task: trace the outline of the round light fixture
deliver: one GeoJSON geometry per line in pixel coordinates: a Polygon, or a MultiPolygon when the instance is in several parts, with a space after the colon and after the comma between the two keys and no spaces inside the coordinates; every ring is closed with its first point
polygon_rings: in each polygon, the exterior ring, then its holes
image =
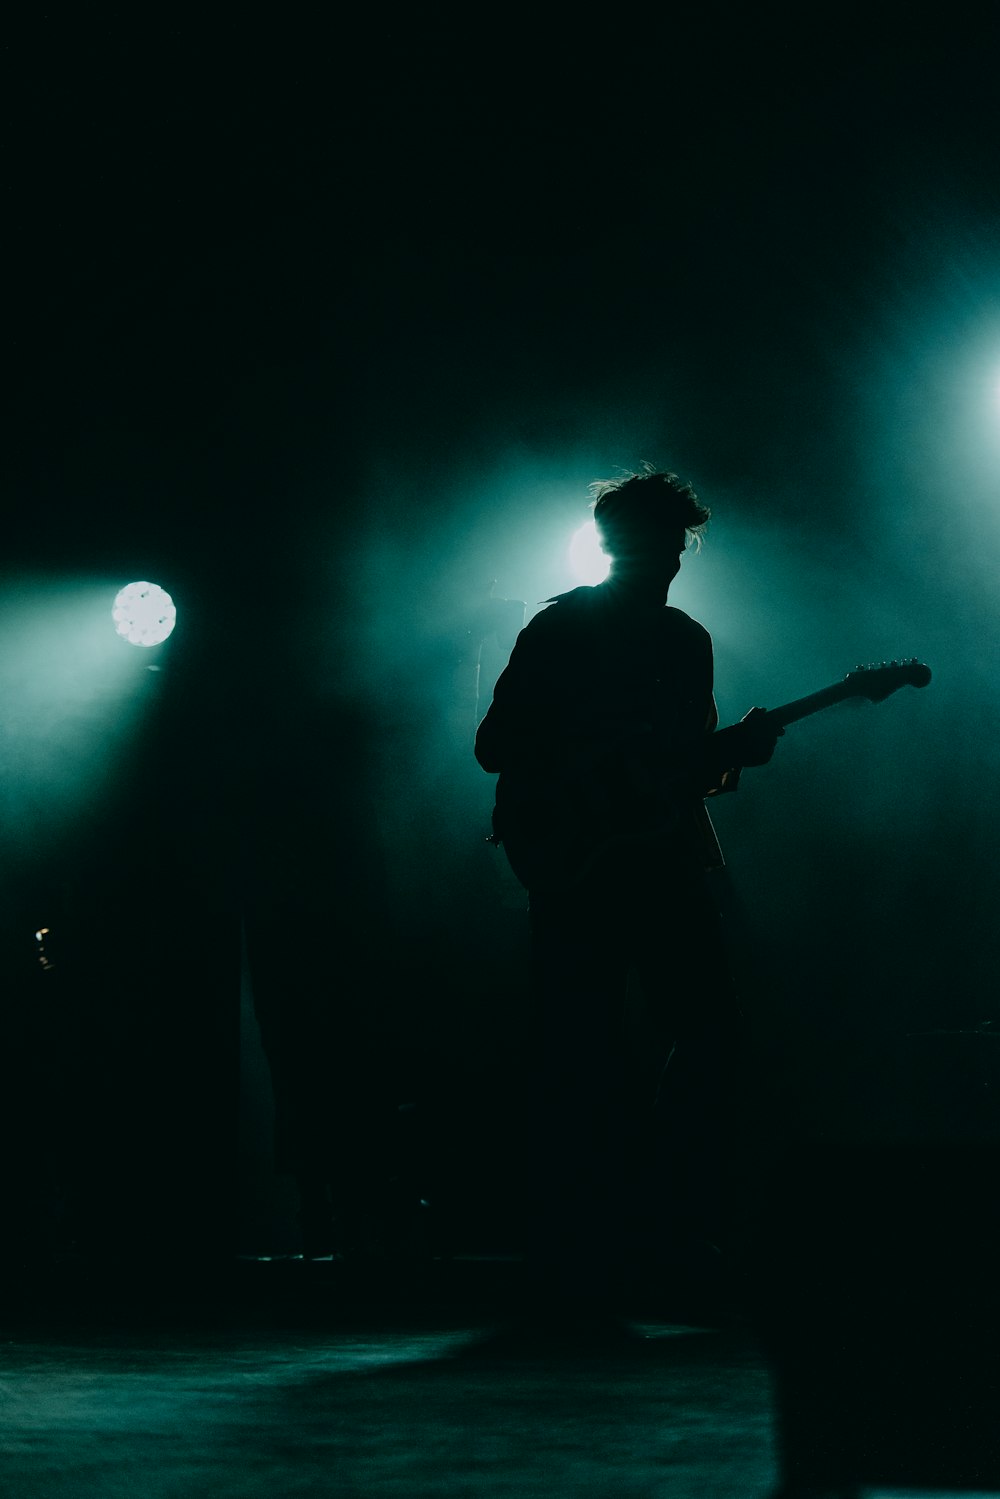
{"type": "Polygon", "coordinates": [[[117,633],[134,646],[151,647],[161,643],[171,634],[176,621],[176,609],[170,595],[156,584],[145,581],[129,583],[119,591],[115,598],[112,615],[117,633]]]}

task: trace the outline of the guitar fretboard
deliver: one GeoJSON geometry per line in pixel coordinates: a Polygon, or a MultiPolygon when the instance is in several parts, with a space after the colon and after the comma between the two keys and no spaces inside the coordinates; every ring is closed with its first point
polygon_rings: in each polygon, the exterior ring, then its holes
{"type": "Polygon", "coordinates": [[[856,693],[846,682],[839,682],[774,709],[768,710],[769,716],[778,722],[782,727],[823,709],[856,693]]]}

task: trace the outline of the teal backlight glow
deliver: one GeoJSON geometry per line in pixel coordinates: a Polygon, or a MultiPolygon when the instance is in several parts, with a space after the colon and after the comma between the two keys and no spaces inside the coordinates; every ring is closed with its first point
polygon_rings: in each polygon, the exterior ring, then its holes
{"type": "Polygon", "coordinates": [[[594,521],[587,521],[575,531],[571,540],[569,550],[569,561],[573,574],[581,583],[594,585],[601,582],[608,576],[611,564],[610,560],[601,548],[594,521]]]}

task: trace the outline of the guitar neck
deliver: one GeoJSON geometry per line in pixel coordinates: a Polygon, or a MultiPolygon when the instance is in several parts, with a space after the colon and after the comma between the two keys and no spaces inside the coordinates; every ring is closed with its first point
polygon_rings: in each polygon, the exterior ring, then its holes
{"type": "Polygon", "coordinates": [[[792,701],[777,708],[768,710],[768,716],[783,727],[798,720],[832,705],[854,694],[854,690],[848,683],[841,681],[799,699],[792,701]]]}

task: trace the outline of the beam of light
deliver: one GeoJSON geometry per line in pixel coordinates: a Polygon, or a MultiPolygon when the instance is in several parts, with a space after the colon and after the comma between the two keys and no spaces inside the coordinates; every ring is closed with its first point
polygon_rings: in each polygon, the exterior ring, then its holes
{"type": "Polygon", "coordinates": [[[580,583],[597,584],[603,581],[609,574],[611,565],[610,560],[601,549],[594,521],[588,521],[579,527],[573,534],[569,548],[569,559],[571,570],[580,583]]]}
{"type": "Polygon", "coordinates": [[[7,853],[35,854],[94,817],[123,786],[129,766],[135,765],[134,734],[158,692],[159,675],[147,671],[148,652],[125,651],[108,623],[109,603],[115,588],[109,581],[20,574],[0,577],[0,816],[7,853]]]}
{"type": "Polygon", "coordinates": [[[165,641],[173,630],[176,620],[176,609],[170,595],[158,585],[145,581],[131,583],[120,589],[115,599],[112,614],[117,633],[131,644],[143,647],[152,647],[165,641]]]}

